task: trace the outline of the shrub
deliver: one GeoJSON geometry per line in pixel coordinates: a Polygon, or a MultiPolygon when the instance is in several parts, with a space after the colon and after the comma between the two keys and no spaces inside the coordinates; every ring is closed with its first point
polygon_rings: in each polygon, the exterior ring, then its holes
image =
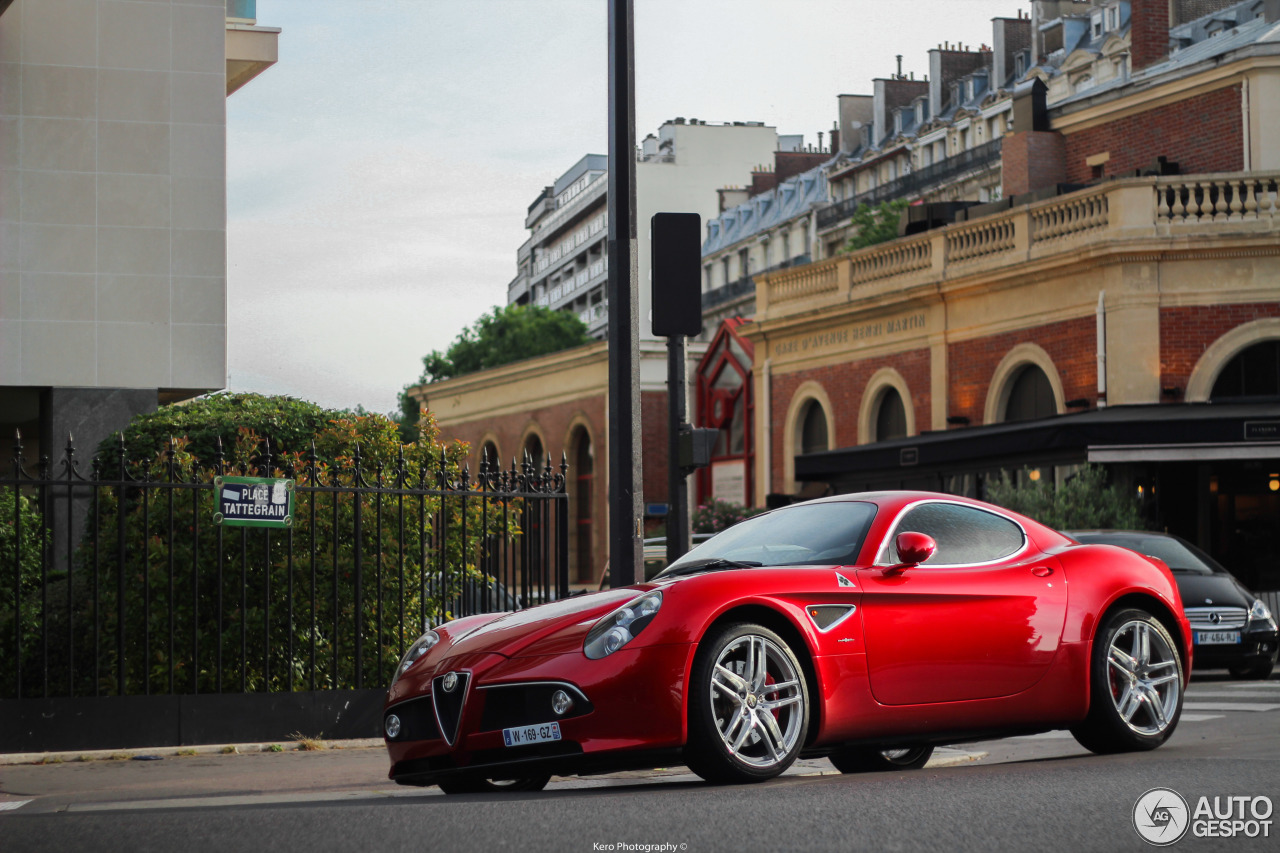
{"type": "Polygon", "coordinates": [[[708,534],[720,532],[749,517],[761,513],[761,509],[746,507],[736,503],[713,499],[695,508],[692,519],[693,532],[708,534]]]}
{"type": "Polygon", "coordinates": [[[1146,528],[1140,499],[1121,490],[1115,485],[1108,485],[1106,469],[1098,465],[1086,464],[1056,488],[1049,478],[1031,479],[1025,475],[1015,482],[1005,471],[999,480],[989,480],[986,487],[986,498],[989,502],[1029,517],[1057,530],[1110,528],[1125,529],[1142,529],[1146,528]]]}

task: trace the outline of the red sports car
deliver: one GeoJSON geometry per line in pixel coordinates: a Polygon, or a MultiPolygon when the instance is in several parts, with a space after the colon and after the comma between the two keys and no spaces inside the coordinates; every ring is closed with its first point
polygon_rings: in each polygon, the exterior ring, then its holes
{"type": "Polygon", "coordinates": [[[427,633],[405,654],[388,694],[383,718],[393,780],[407,785],[437,784],[447,793],[540,789],[551,776],[684,764],[709,781],[738,782],[768,779],[783,772],[798,756],[826,756],[842,771],[920,767],[939,743],[1067,728],[1090,751],[1107,752],[1156,748],[1175,731],[1191,660],[1190,631],[1173,577],[1163,562],[1111,545],[1081,545],[1025,517],[973,500],[919,491],[846,495],[798,504],[748,519],[693,549],[648,583],[576,596],[513,613],[464,617],[427,633]]]}

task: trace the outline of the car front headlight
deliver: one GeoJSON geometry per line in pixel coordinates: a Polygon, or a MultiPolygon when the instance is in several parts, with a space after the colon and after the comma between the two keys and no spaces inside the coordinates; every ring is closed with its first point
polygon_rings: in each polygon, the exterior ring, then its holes
{"type": "Polygon", "coordinates": [[[1250,621],[1268,621],[1273,620],[1273,615],[1265,603],[1259,599],[1255,599],[1249,612],[1249,617],[1250,621]]]}
{"type": "Polygon", "coordinates": [[[440,641],[440,636],[436,631],[432,630],[427,632],[412,644],[401,660],[392,679],[391,686],[395,685],[401,675],[440,641]]]}
{"type": "Polygon", "coordinates": [[[648,625],[661,607],[662,591],[654,591],[636,598],[602,618],[589,632],[584,643],[584,654],[590,659],[598,659],[608,656],[624,646],[648,625]]]}

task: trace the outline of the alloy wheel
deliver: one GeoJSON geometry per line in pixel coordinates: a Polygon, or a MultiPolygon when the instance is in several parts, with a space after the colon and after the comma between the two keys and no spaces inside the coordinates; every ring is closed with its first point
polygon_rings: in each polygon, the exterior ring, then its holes
{"type": "Polygon", "coordinates": [[[1108,679],[1112,700],[1121,720],[1136,733],[1143,735],[1158,735],[1169,726],[1177,708],[1181,689],[1179,667],[1177,655],[1160,632],[1154,630],[1147,621],[1128,621],[1115,633],[1108,651],[1108,679]]]}
{"type": "Polygon", "coordinates": [[[801,678],[787,653],[769,638],[748,633],[734,640],[724,647],[715,661],[710,682],[710,701],[716,728],[726,749],[741,762],[759,768],[766,768],[787,761],[802,733],[805,715],[801,678]]]}

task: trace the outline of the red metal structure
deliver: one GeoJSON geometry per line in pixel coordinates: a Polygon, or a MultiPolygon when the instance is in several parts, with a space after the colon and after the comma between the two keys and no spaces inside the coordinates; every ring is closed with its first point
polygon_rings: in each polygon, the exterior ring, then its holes
{"type": "Polygon", "coordinates": [[[698,366],[696,374],[696,426],[721,429],[709,467],[698,470],[696,499],[700,505],[713,497],[750,506],[754,492],[754,393],[752,379],[752,363],[754,348],[751,342],[739,336],[737,331],[746,321],[740,318],[733,318],[723,322],[698,366]],[[716,481],[722,486],[717,494],[716,481]]]}

